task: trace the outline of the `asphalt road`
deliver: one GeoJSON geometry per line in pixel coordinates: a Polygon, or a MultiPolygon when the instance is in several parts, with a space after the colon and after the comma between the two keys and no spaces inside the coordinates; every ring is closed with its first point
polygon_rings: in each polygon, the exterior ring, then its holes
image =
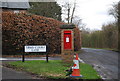
{"type": "Polygon", "coordinates": [[[14,70],[10,68],[3,67],[2,70],[3,71],[2,74],[2,79],[32,79],[32,76],[24,72],[14,70]]]}
{"type": "Polygon", "coordinates": [[[82,48],[82,51],[84,51],[80,54],[79,55],[80,58],[86,63],[93,65],[94,67],[104,79],[118,79],[118,52],[111,51],[107,50],[99,49],[86,48],[82,48]]]}
{"type": "MultiPolygon", "coordinates": [[[[22,58],[16,58],[10,57],[8,58],[0,58],[0,60],[5,61],[22,61],[22,58]]],[[[31,57],[33,58],[29,57],[25,57],[25,61],[34,60],[46,60],[46,57],[31,57]]],[[[61,58],[59,57],[48,57],[49,60],[61,60],[61,58]]]]}

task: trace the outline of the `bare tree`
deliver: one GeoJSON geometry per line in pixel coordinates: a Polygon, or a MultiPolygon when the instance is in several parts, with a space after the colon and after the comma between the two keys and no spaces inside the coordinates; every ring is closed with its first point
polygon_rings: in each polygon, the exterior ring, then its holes
{"type": "Polygon", "coordinates": [[[109,11],[109,15],[113,15],[117,21],[119,14],[119,7],[118,9],[120,2],[120,0],[118,3],[114,3],[112,6],[112,7],[109,11]]]}
{"type": "Polygon", "coordinates": [[[68,17],[66,18],[65,19],[69,25],[70,21],[69,23],[70,19],[70,14],[71,4],[68,3],[70,2],[65,2],[64,6],[63,4],[62,7],[62,8],[64,12],[62,14],[66,15],[68,17]]]}
{"type": "Polygon", "coordinates": [[[78,26],[80,25],[82,19],[80,17],[76,16],[75,15],[72,19],[72,23],[78,26]]]}
{"type": "Polygon", "coordinates": [[[67,15],[67,18],[66,19],[69,25],[69,23],[72,23],[73,21],[75,10],[76,9],[76,0],[74,1],[74,4],[72,8],[72,3],[66,2],[64,5],[61,6],[64,8],[64,12],[66,12],[65,15],[67,15]],[[67,12],[66,11],[67,11],[67,12]],[[72,12],[71,11],[72,11],[72,12]],[[67,13],[67,14],[66,14],[67,13]]]}
{"type": "Polygon", "coordinates": [[[119,30],[118,35],[119,33],[118,38],[118,48],[120,53],[120,2],[119,0],[118,7],[118,32],[119,30]]]}
{"type": "Polygon", "coordinates": [[[74,5],[71,17],[71,22],[72,24],[74,14],[76,7],[76,0],[74,1],[74,5]]]}
{"type": "Polygon", "coordinates": [[[120,35],[119,37],[120,33],[120,0],[119,2],[113,5],[113,7],[109,12],[110,15],[113,15],[118,22],[117,21],[118,26],[117,24],[118,30],[119,32],[117,33],[119,34],[118,37],[118,48],[120,52],[120,35]]]}
{"type": "Polygon", "coordinates": [[[70,15],[70,8],[71,8],[69,3],[67,4],[68,8],[67,11],[68,9],[68,23],[69,25],[70,15]]]}

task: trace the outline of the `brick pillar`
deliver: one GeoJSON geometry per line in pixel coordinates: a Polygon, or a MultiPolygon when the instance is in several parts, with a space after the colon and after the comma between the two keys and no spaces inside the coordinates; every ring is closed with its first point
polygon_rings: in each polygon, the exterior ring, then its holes
{"type": "Polygon", "coordinates": [[[62,25],[61,28],[62,29],[61,32],[61,49],[62,61],[66,63],[73,63],[74,47],[74,33],[73,29],[75,28],[75,25],[71,24],[66,24],[68,25],[62,25]]]}

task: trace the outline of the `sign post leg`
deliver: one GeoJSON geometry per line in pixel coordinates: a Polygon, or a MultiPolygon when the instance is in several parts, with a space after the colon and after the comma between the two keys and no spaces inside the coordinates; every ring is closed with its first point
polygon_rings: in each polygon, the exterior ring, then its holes
{"type": "Polygon", "coordinates": [[[46,55],[46,61],[48,64],[48,52],[46,55]]]}
{"type": "Polygon", "coordinates": [[[46,57],[46,61],[48,64],[48,59],[49,47],[49,43],[46,44],[47,48],[46,57]]]}
{"type": "Polygon", "coordinates": [[[25,58],[24,57],[24,52],[22,55],[22,62],[26,61],[24,60],[25,58]]]}

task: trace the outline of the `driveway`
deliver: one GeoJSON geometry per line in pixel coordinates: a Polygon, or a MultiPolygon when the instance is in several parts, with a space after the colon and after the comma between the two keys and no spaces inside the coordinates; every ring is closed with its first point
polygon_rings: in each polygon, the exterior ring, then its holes
{"type": "Polygon", "coordinates": [[[79,53],[79,56],[84,62],[93,65],[91,66],[95,66],[94,67],[104,79],[118,79],[118,52],[111,51],[107,50],[99,49],[86,48],[82,48],[82,52],[83,51],[80,55],[79,53]]]}

